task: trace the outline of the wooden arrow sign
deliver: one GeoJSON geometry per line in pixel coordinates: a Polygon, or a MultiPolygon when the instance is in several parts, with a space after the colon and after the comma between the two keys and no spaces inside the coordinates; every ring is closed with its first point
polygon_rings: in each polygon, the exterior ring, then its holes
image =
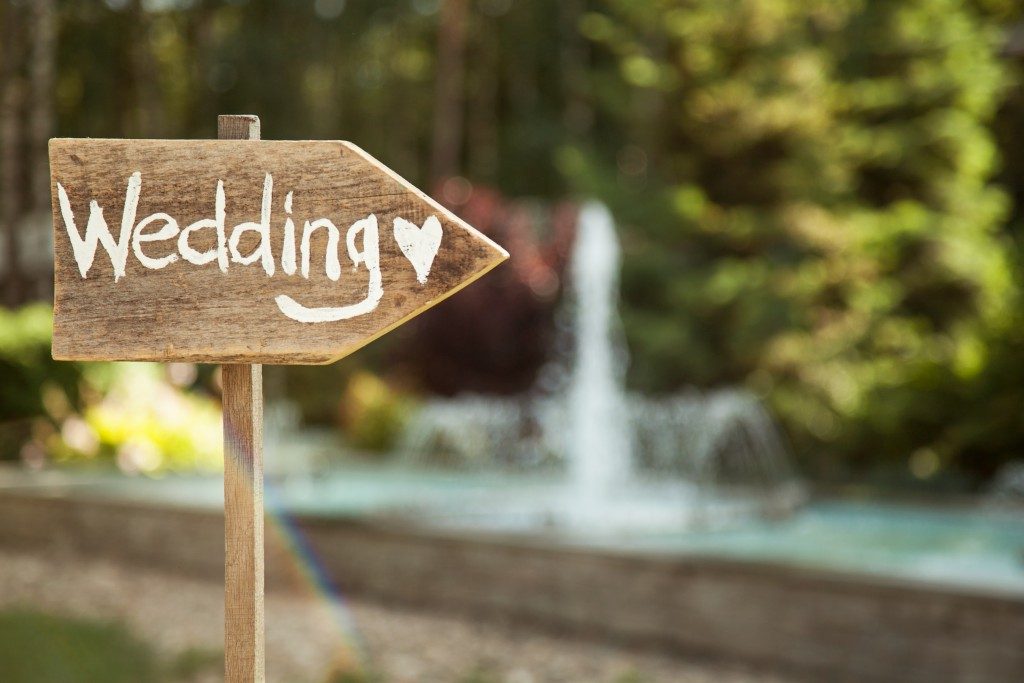
{"type": "Polygon", "coordinates": [[[506,252],[351,143],[334,141],[259,141],[259,119],[252,115],[218,117],[219,141],[56,139],[50,141],[54,228],[55,279],[53,357],[62,360],[129,360],[223,362],[225,530],[225,680],[229,683],[264,682],[262,418],[262,363],[324,364],[340,358],[447,297],[507,258],[506,252]]]}
{"type": "Polygon", "coordinates": [[[507,258],[507,252],[349,142],[320,141],[54,139],[49,143],[54,222],[55,282],[53,356],[62,360],[133,360],[232,363],[316,364],[335,361],[449,296],[507,258]]]}

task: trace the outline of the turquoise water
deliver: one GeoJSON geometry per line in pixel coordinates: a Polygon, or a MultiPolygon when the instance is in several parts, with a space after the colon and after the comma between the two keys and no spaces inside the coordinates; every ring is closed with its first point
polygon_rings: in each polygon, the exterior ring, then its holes
{"type": "Polygon", "coordinates": [[[627,547],[642,550],[689,552],[870,574],[905,579],[962,585],[1024,594],[1024,512],[979,508],[950,509],[862,502],[824,501],[806,506],[788,520],[752,522],[737,528],[703,533],[667,534],[634,540],[627,547]]]}
{"type": "MultiPolygon", "coordinates": [[[[506,534],[518,540],[663,555],[697,555],[850,572],[1024,595],[1024,508],[994,508],[986,505],[943,507],[834,500],[814,502],[800,508],[795,514],[779,520],[747,519],[712,529],[685,531],[661,524],[654,530],[602,533],[585,529],[560,529],[539,525],[537,509],[566,496],[559,484],[543,479],[509,475],[424,472],[377,468],[352,468],[319,477],[267,481],[267,504],[279,512],[334,517],[377,517],[460,533],[506,534]]],[[[218,510],[222,504],[221,477],[128,478],[110,474],[76,475],[58,472],[31,475],[20,473],[0,473],[0,487],[35,487],[53,495],[74,495],[159,502],[218,510]]],[[[673,499],[663,492],[650,505],[671,507],[673,499]]]]}

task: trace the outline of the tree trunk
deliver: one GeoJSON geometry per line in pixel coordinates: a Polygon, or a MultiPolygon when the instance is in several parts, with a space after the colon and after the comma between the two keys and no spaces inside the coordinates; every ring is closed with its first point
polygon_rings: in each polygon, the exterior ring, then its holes
{"type": "Polygon", "coordinates": [[[576,139],[584,137],[589,133],[593,123],[594,113],[587,93],[589,86],[586,82],[589,66],[589,46],[579,31],[579,22],[586,9],[586,0],[564,0],[561,4],[561,22],[562,44],[561,56],[562,64],[562,83],[565,100],[563,115],[563,120],[570,134],[576,139]]]}
{"type": "Polygon", "coordinates": [[[441,6],[438,43],[438,57],[436,73],[435,115],[430,178],[432,187],[457,174],[463,137],[464,79],[464,61],[467,0],[444,0],[441,6]]]}
{"type": "Polygon", "coordinates": [[[494,40],[478,41],[475,45],[475,54],[470,58],[473,64],[471,84],[474,95],[472,106],[467,112],[468,123],[466,127],[468,136],[467,165],[474,180],[498,184],[497,171],[499,163],[500,134],[499,125],[499,89],[501,81],[500,46],[496,38],[499,32],[498,20],[489,19],[484,23],[489,35],[494,36],[494,40]]]}
{"type": "Polygon", "coordinates": [[[48,157],[48,139],[53,136],[54,126],[53,98],[55,74],[56,16],[54,0],[35,0],[32,4],[32,60],[30,64],[31,94],[31,113],[29,125],[29,148],[31,156],[30,181],[30,207],[34,210],[48,210],[50,203],[50,187],[48,157]]]}
{"type": "Polygon", "coordinates": [[[0,82],[0,226],[4,243],[4,258],[3,299],[9,305],[20,303],[22,286],[19,261],[20,249],[17,225],[22,207],[23,192],[22,179],[23,139],[22,121],[25,84],[20,68],[23,63],[23,33],[19,8],[7,1],[3,7],[2,51],[2,68],[0,82]]]}

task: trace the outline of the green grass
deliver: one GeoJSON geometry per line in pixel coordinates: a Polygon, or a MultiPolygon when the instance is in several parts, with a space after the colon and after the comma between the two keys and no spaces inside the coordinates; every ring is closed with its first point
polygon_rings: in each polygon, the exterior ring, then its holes
{"type": "Polygon", "coordinates": [[[54,616],[24,609],[0,610],[0,680],[4,683],[151,683],[187,681],[198,673],[221,665],[221,652],[189,649],[166,663],[161,660],[152,646],[136,637],[120,622],[54,616]]]}
{"type": "Polygon", "coordinates": [[[462,677],[458,679],[457,683],[500,683],[502,679],[499,675],[488,667],[480,665],[462,677]]]}
{"type": "Polygon", "coordinates": [[[623,674],[615,679],[615,683],[646,683],[648,679],[638,672],[632,671],[623,674]]]}
{"type": "Polygon", "coordinates": [[[173,658],[166,666],[166,678],[171,681],[188,681],[200,674],[212,670],[219,670],[223,667],[224,655],[222,650],[215,649],[197,648],[192,647],[183,651],[173,658]]]}
{"type": "Polygon", "coordinates": [[[151,646],[137,639],[120,623],[58,617],[29,611],[12,610],[0,612],[0,680],[11,683],[135,683],[161,679],[158,660],[151,646]]]}
{"type": "MultiPolygon", "coordinates": [[[[206,672],[221,670],[223,658],[222,650],[189,648],[168,659],[162,659],[151,645],[135,636],[121,622],[56,616],[27,609],[0,610],[0,683],[185,683],[206,672]]],[[[329,676],[324,683],[384,683],[385,678],[371,670],[338,672],[329,676]]],[[[456,679],[456,683],[499,683],[503,678],[488,666],[480,665],[456,679]]],[[[644,683],[647,679],[631,671],[617,679],[614,683],[644,683]]]]}
{"type": "Polygon", "coordinates": [[[326,683],[384,683],[385,679],[375,672],[369,671],[345,671],[330,674],[327,679],[326,683]]]}

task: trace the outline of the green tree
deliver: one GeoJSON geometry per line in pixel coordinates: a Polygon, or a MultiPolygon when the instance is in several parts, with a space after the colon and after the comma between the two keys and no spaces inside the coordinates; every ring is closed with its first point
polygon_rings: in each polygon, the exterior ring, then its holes
{"type": "MultiPolygon", "coordinates": [[[[659,0],[647,3],[606,0],[601,10],[583,16],[580,29],[600,48],[601,69],[591,83],[613,142],[612,154],[579,146],[562,151],[561,166],[582,188],[608,197],[626,224],[625,319],[634,361],[631,380],[647,390],[742,380],[769,397],[803,453],[900,462],[911,452],[932,453],[939,463],[965,456],[966,443],[953,445],[941,422],[956,419],[961,396],[989,368],[991,339],[1001,337],[1012,320],[1017,291],[1007,241],[999,231],[1009,202],[991,181],[999,158],[988,126],[1008,78],[997,55],[1000,33],[959,0],[659,0]]],[[[820,472],[836,459],[815,457],[820,472]]]]}

